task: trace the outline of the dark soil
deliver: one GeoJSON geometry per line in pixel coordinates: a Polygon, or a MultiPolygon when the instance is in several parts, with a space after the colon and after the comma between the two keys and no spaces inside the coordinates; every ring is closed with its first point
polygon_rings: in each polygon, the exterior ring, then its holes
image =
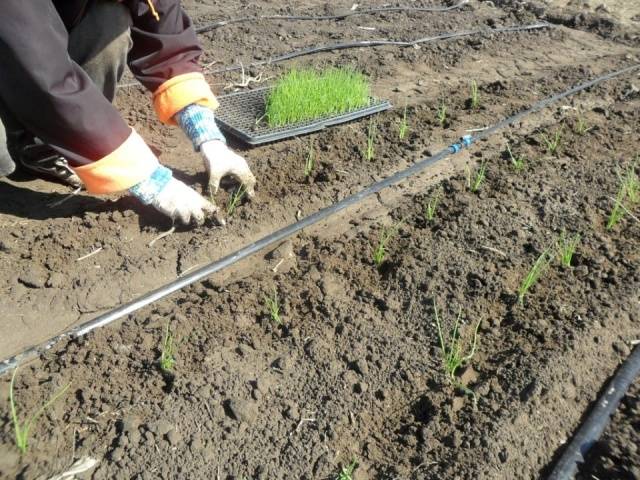
{"type": "MultiPolygon", "coordinates": [[[[71,380],[70,392],[51,409],[34,430],[30,452],[21,460],[13,444],[7,402],[0,403],[0,478],[48,478],[88,455],[101,461],[85,478],[335,478],[342,466],[358,461],[355,478],[387,479],[394,478],[538,478],[579,423],[582,413],[640,335],[640,227],[637,204],[612,231],[604,228],[619,185],[619,173],[635,164],[640,127],[640,99],[637,76],[629,76],[591,89],[529,118],[420,176],[410,180],[224,273],[191,287],[81,339],[61,343],[18,372],[17,393],[22,411],[32,411],[58,388],[71,380]],[[448,328],[460,310],[465,338],[479,321],[478,351],[453,383],[443,372],[433,307],[435,301],[448,328]],[[521,305],[515,299],[519,284],[540,253],[554,247],[562,231],[581,236],[570,268],[553,261],[521,305]],[[159,348],[167,321],[176,336],[177,364],[169,376],[158,369],[159,348]],[[373,266],[372,251],[385,226],[398,229],[381,268],[373,266]],[[466,177],[486,161],[488,177],[476,193],[469,191],[466,177]],[[281,304],[281,324],[269,319],[264,299],[276,291],[281,304]],[[542,137],[561,131],[561,146],[554,155],[546,151],[542,137]],[[504,148],[526,158],[524,170],[515,171],[504,148]],[[437,196],[438,208],[434,221],[425,219],[424,204],[437,196]],[[579,117],[590,127],[582,136],[575,131],[579,117]],[[475,398],[454,384],[467,385],[475,398]]],[[[166,228],[161,218],[125,199],[102,200],[80,195],[53,209],[42,206],[63,194],[51,195],[46,184],[0,184],[0,280],[7,311],[37,342],[180,275],[341,198],[440,149],[471,129],[487,126],[541,98],[605,72],[637,62],[638,48],[627,40],[597,32],[559,27],[544,31],[479,37],[406,49],[373,49],[330,53],[299,60],[304,65],[351,64],[371,75],[376,93],[408,108],[411,133],[404,142],[397,138],[402,108],[379,115],[376,158],[368,163],[362,156],[368,122],[353,123],[301,138],[243,151],[259,181],[256,200],[241,205],[226,227],[180,231],[148,248],[148,242],[166,228]],[[320,164],[309,182],[303,178],[302,164],[312,141],[320,164]],[[480,85],[481,107],[474,112],[466,107],[471,78],[480,85]],[[444,100],[450,116],[444,129],[436,121],[436,110],[444,100]],[[85,261],[75,260],[99,247],[103,250],[85,261]]],[[[222,28],[203,36],[208,62],[246,62],[293,49],[343,38],[415,38],[441,32],[535,21],[535,12],[481,2],[449,14],[397,14],[324,23],[256,22],[222,28]]],[[[202,185],[203,169],[180,134],[155,124],[147,99],[136,86],[120,92],[118,103],[128,121],[164,153],[161,159],[191,184],[202,185]]],[[[187,4],[198,22],[284,10],[262,1],[238,6],[187,4]]],[[[0,346],[7,356],[16,352],[21,332],[6,328],[0,346]]],[[[241,78],[231,75],[210,77],[218,91],[241,78]]],[[[306,1],[295,12],[326,12],[328,5],[306,1]]],[[[263,76],[276,76],[285,66],[265,68],[263,76]]],[[[0,381],[0,398],[8,398],[8,381],[0,381]]],[[[630,457],[628,472],[638,468],[637,457],[630,457]]],[[[232,185],[216,199],[224,205],[232,185]]],[[[621,428],[637,421],[637,408],[621,428]]]]}

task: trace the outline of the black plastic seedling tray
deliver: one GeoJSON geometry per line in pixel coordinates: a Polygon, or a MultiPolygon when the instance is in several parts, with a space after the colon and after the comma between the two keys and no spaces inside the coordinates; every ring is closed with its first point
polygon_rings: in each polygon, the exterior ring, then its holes
{"type": "Polygon", "coordinates": [[[315,120],[297,123],[281,127],[270,128],[263,118],[265,110],[265,103],[270,87],[226,95],[218,98],[220,105],[216,112],[216,119],[221,129],[246,143],[250,145],[256,145],[301,135],[321,130],[327,127],[350,121],[377,113],[391,108],[390,102],[371,98],[368,106],[342,114],[323,117],[315,120]]]}

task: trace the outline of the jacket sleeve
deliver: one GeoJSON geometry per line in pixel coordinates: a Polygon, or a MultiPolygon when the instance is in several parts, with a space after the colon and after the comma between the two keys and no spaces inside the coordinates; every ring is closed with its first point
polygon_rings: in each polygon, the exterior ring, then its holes
{"type": "Polygon", "coordinates": [[[202,52],[191,21],[181,7],[179,0],[130,0],[129,5],[131,10],[133,25],[131,30],[133,45],[129,55],[129,67],[138,80],[153,93],[154,108],[161,122],[168,124],[175,124],[174,115],[185,107],[193,103],[204,105],[213,109],[217,107],[217,102],[201,71],[198,60],[202,52]]]}
{"type": "Polygon", "coordinates": [[[30,131],[65,155],[79,176],[84,180],[88,190],[94,193],[107,193],[126,189],[147,177],[157,167],[157,160],[142,140],[129,128],[116,110],[101,93],[82,69],[70,59],[67,51],[68,37],[66,29],[51,1],[3,0],[2,5],[2,18],[0,22],[0,97],[11,114],[30,131]]]}

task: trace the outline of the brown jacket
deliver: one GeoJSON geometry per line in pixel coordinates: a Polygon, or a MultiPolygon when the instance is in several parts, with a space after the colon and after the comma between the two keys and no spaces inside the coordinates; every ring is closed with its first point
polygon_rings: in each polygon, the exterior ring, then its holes
{"type": "MultiPolygon", "coordinates": [[[[67,50],[68,33],[90,7],[91,0],[3,0],[0,22],[0,98],[11,113],[34,134],[68,156],[75,170],[92,192],[105,193],[126,189],[143,179],[157,166],[157,161],[146,145],[124,121],[118,112],[94,85],[83,70],[68,57],[67,50]]],[[[173,115],[187,105],[195,102],[214,107],[216,102],[200,71],[197,60],[202,52],[190,19],[181,8],[179,0],[152,0],[153,12],[147,0],[124,0],[124,4],[130,9],[132,21],[131,34],[133,45],[128,58],[129,67],[138,80],[153,93],[154,105],[161,121],[173,124],[173,115]]]]}

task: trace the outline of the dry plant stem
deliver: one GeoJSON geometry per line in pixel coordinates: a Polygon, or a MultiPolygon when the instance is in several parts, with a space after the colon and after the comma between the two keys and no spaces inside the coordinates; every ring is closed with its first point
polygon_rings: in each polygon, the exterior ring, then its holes
{"type": "Polygon", "coordinates": [[[162,233],[153,239],[148,243],[148,247],[152,247],[156,242],[174,233],[175,231],[175,226],[172,226],[169,230],[162,233]]]}

